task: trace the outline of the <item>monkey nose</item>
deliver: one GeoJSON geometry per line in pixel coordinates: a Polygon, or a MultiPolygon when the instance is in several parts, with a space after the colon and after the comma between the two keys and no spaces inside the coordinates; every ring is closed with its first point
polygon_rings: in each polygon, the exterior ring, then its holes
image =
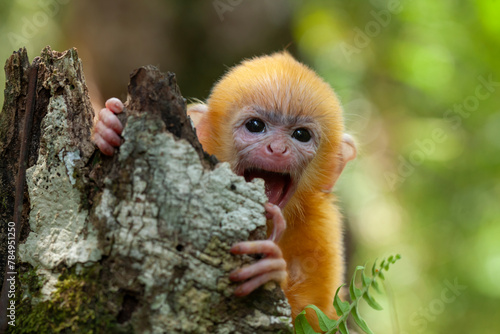
{"type": "Polygon", "coordinates": [[[270,144],[268,145],[267,146],[267,153],[271,155],[286,155],[288,152],[288,147],[285,145],[276,145],[270,144]]]}

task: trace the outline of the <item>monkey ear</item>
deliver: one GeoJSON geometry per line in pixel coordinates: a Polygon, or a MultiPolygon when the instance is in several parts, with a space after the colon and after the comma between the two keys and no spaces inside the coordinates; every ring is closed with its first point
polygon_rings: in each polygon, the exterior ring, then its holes
{"type": "Polygon", "coordinates": [[[202,103],[192,103],[187,105],[187,113],[188,115],[191,119],[195,128],[199,125],[198,124],[206,113],[208,112],[208,108],[206,104],[202,103]]]}
{"type": "Polygon", "coordinates": [[[187,113],[191,120],[196,130],[197,135],[200,142],[203,142],[203,138],[205,137],[207,130],[207,126],[208,124],[206,115],[208,112],[208,108],[206,104],[202,103],[192,103],[187,106],[187,113]]]}
{"type": "Polygon", "coordinates": [[[341,144],[341,148],[335,159],[336,160],[336,164],[332,172],[331,178],[329,183],[324,185],[323,191],[330,193],[344,168],[347,163],[355,158],[357,153],[356,146],[354,140],[351,135],[347,134],[343,134],[341,144]]]}

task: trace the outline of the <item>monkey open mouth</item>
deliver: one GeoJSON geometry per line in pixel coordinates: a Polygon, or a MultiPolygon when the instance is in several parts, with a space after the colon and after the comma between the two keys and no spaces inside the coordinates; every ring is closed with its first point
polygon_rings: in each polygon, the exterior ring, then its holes
{"type": "Polygon", "coordinates": [[[290,175],[291,174],[268,171],[256,168],[245,169],[243,175],[248,183],[255,178],[259,178],[265,180],[265,192],[268,198],[269,202],[278,206],[282,209],[293,195],[294,191],[293,181],[290,175]]]}

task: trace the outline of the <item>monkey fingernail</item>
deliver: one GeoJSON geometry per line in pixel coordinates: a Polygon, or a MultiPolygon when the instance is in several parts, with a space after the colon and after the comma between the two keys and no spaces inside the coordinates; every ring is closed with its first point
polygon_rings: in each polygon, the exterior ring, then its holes
{"type": "Polygon", "coordinates": [[[242,287],[242,286],[238,287],[234,292],[234,294],[237,296],[244,296],[246,295],[245,291],[242,287]]]}
{"type": "Polygon", "coordinates": [[[229,275],[230,280],[235,281],[239,280],[240,274],[239,276],[239,272],[234,272],[229,275]]]}

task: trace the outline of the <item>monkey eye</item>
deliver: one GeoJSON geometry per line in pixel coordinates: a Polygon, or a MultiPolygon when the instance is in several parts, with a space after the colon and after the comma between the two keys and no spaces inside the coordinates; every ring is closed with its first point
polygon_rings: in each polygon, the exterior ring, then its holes
{"type": "Polygon", "coordinates": [[[294,131],[292,135],[292,138],[296,139],[301,142],[307,142],[311,139],[311,135],[309,131],[307,129],[303,128],[299,128],[294,131]]]}
{"type": "Polygon", "coordinates": [[[264,122],[259,119],[250,119],[245,125],[247,129],[251,132],[255,133],[262,132],[265,130],[265,126],[264,122]]]}

